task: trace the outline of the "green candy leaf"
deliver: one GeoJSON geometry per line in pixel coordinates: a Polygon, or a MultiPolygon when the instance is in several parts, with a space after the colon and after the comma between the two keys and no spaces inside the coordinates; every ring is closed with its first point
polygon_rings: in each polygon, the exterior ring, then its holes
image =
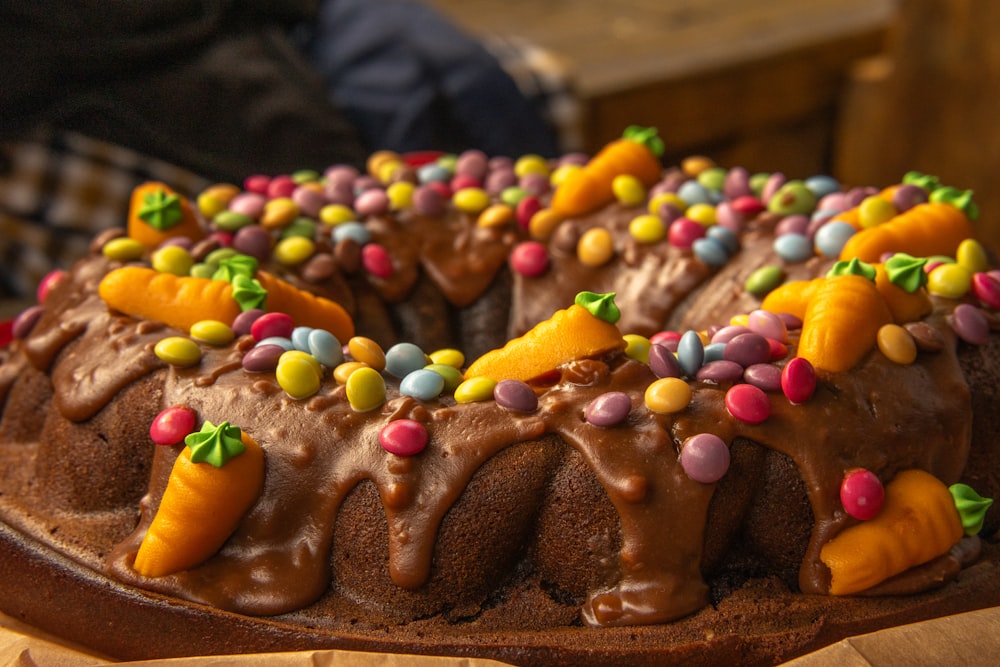
{"type": "Polygon", "coordinates": [[[659,136],[656,127],[651,127],[647,128],[636,125],[631,125],[625,129],[622,136],[626,139],[640,144],[644,146],[657,157],[661,157],[665,149],[664,143],[659,136]]]}
{"type": "Polygon", "coordinates": [[[910,293],[914,293],[927,283],[927,274],[924,268],[928,260],[924,258],[917,258],[905,253],[895,253],[884,264],[889,281],[910,293]]]}
{"type": "Polygon", "coordinates": [[[949,487],[949,491],[954,499],[956,508],[959,513],[966,535],[972,536],[978,534],[982,528],[986,512],[993,503],[992,499],[981,497],[977,492],[967,485],[959,483],[949,487]]]}
{"type": "Polygon", "coordinates": [[[875,267],[870,264],[864,262],[855,257],[848,260],[837,261],[827,273],[827,277],[831,277],[843,275],[858,275],[866,278],[874,282],[877,274],[875,267]]]}
{"type": "Polygon", "coordinates": [[[137,214],[139,218],[159,231],[165,231],[176,225],[182,221],[183,215],[180,196],[175,194],[168,194],[161,189],[145,194],[137,214]]]}
{"type": "Polygon", "coordinates": [[[242,274],[238,274],[232,277],[232,295],[239,305],[242,311],[246,311],[255,308],[262,307],[266,300],[268,292],[257,280],[242,274]]]}
{"type": "Polygon", "coordinates": [[[191,461],[195,463],[205,462],[219,468],[226,464],[229,460],[245,452],[245,446],[242,442],[242,431],[237,427],[232,425],[228,422],[223,422],[217,426],[206,420],[202,426],[200,432],[192,433],[185,437],[185,443],[191,451],[191,461]]]}
{"type": "Polygon", "coordinates": [[[244,276],[248,278],[253,278],[258,268],[258,262],[256,258],[243,254],[237,254],[221,259],[218,267],[212,276],[212,280],[224,280],[230,282],[234,280],[236,276],[244,276]]]}
{"type": "Polygon", "coordinates": [[[948,186],[943,186],[936,189],[930,193],[929,198],[930,202],[946,203],[954,206],[965,213],[969,219],[974,220],[978,218],[978,207],[972,199],[973,194],[973,190],[960,190],[956,188],[948,186]]]}
{"type": "Polygon", "coordinates": [[[940,187],[940,183],[937,177],[919,172],[915,171],[910,171],[905,174],[902,179],[902,183],[908,185],[915,185],[929,192],[934,190],[940,187]]]}
{"type": "Polygon", "coordinates": [[[615,324],[620,319],[621,313],[614,301],[615,293],[600,294],[584,291],[577,294],[574,303],[584,308],[595,317],[611,324],[615,324]]]}

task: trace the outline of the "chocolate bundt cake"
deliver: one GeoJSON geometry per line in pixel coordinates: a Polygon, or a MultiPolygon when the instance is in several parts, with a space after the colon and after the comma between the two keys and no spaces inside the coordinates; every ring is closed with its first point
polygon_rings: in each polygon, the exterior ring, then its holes
{"type": "Polygon", "coordinates": [[[843,187],[828,176],[795,179],[718,166],[701,157],[663,170],[654,131],[632,128],[594,157],[491,159],[477,152],[408,159],[385,152],[371,157],[365,174],[344,166],[214,186],[191,200],[158,182],[137,188],[126,225],[96,237],[89,257],[41,285],[38,303],[17,317],[0,372],[0,610],[113,656],[127,659],[325,647],[494,658],[521,665],[777,663],[854,633],[1000,603],[995,495],[1000,490],[998,392],[1000,278],[975,234],[972,196],[917,173],[886,189],[843,187]]]}

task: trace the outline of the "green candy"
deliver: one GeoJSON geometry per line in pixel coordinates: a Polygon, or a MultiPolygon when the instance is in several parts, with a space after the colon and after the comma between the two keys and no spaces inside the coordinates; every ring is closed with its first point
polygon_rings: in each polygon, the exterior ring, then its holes
{"type": "Polygon", "coordinates": [[[142,220],[159,231],[164,231],[168,230],[181,222],[183,218],[180,195],[168,194],[163,190],[159,189],[144,195],[142,203],[139,208],[137,215],[142,220]]]}
{"type": "Polygon", "coordinates": [[[191,451],[191,461],[197,463],[205,462],[220,468],[231,459],[241,454],[246,450],[242,440],[242,433],[240,429],[226,421],[217,426],[206,420],[203,425],[200,432],[188,434],[185,438],[185,443],[191,451]]]}
{"type": "Polygon", "coordinates": [[[615,293],[600,294],[584,291],[577,294],[575,298],[575,304],[585,308],[591,315],[611,324],[615,324],[620,318],[621,314],[619,309],[614,302],[615,293]]]}
{"type": "Polygon", "coordinates": [[[875,267],[856,258],[848,260],[838,261],[829,271],[827,275],[829,277],[844,275],[858,275],[866,278],[874,282],[877,274],[875,267]]]}
{"type": "Polygon", "coordinates": [[[902,288],[909,293],[915,292],[927,283],[927,274],[924,268],[928,260],[924,258],[917,258],[905,253],[896,253],[885,262],[885,269],[890,282],[902,288]]]}
{"type": "Polygon", "coordinates": [[[967,485],[959,483],[949,487],[949,491],[954,499],[966,535],[972,536],[978,534],[983,526],[986,512],[992,504],[994,500],[981,497],[977,492],[967,485]]]}
{"type": "Polygon", "coordinates": [[[268,294],[266,289],[261,285],[259,281],[244,275],[235,275],[232,280],[232,295],[244,312],[262,306],[266,300],[268,294]]]}
{"type": "Polygon", "coordinates": [[[780,266],[776,265],[768,265],[759,268],[752,272],[747,278],[744,284],[744,289],[751,294],[758,297],[763,297],[781,284],[784,278],[784,273],[780,266]]]}

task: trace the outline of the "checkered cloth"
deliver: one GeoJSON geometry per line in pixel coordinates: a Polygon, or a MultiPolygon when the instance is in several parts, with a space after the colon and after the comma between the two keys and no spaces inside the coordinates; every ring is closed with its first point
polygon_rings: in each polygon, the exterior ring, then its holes
{"type": "Polygon", "coordinates": [[[0,144],[0,298],[30,298],[42,277],[55,268],[68,268],[73,262],[86,254],[89,242],[96,233],[109,228],[123,225],[127,215],[130,193],[135,186],[147,180],[165,181],[184,195],[193,196],[209,185],[208,181],[186,170],[125,148],[94,140],[74,133],[39,131],[27,139],[0,144]]]}

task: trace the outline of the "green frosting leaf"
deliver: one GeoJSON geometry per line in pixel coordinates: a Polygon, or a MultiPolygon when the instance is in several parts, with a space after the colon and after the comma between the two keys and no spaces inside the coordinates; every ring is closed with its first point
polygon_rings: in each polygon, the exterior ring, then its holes
{"type": "Polygon", "coordinates": [[[919,172],[915,171],[910,171],[905,174],[902,179],[902,183],[908,185],[915,185],[929,192],[934,190],[940,187],[940,183],[937,177],[919,172]]]}
{"type": "Polygon", "coordinates": [[[620,319],[621,313],[614,301],[615,293],[600,294],[584,291],[577,294],[575,298],[575,304],[584,308],[594,316],[613,325],[620,319]]]}
{"type": "Polygon", "coordinates": [[[977,492],[967,485],[959,483],[949,487],[949,491],[954,499],[956,508],[959,513],[962,525],[967,535],[972,536],[978,534],[982,528],[986,512],[993,503],[992,499],[981,497],[977,492]]]}
{"type": "Polygon", "coordinates": [[[866,278],[874,282],[876,278],[876,268],[870,264],[864,262],[855,257],[848,260],[837,261],[827,273],[827,277],[846,275],[858,275],[866,278]]]}
{"type": "Polygon", "coordinates": [[[948,186],[942,186],[932,191],[929,196],[930,202],[946,203],[954,206],[965,213],[969,219],[974,220],[978,218],[978,207],[972,199],[973,194],[973,190],[960,190],[956,188],[948,186]]]}
{"type": "Polygon", "coordinates": [[[905,253],[895,253],[884,264],[889,281],[910,293],[914,293],[927,283],[927,274],[924,269],[928,260],[924,258],[917,258],[905,253]]]}
{"type": "Polygon", "coordinates": [[[165,231],[181,222],[183,215],[180,196],[176,194],[167,194],[164,190],[160,189],[144,195],[143,200],[137,213],[138,217],[159,231],[165,231]]]}
{"type": "Polygon", "coordinates": [[[185,437],[185,443],[191,451],[191,461],[197,463],[205,462],[219,468],[226,464],[229,460],[245,452],[245,446],[242,442],[242,433],[240,429],[226,421],[217,426],[206,420],[202,426],[200,432],[192,433],[185,437]]]}
{"type": "Polygon", "coordinates": [[[268,293],[266,289],[261,285],[259,281],[243,274],[237,274],[232,279],[232,295],[239,305],[242,311],[246,311],[252,309],[257,308],[262,306],[266,300],[268,293]]]}
{"type": "Polygon", "coordinates": [[[623,138],[633,141],[644,146],[658,158],[662,156],[665,149],[664,143],[659,136],[656,127],[645,128],[637,125],[633,125],[626,128],[623,134],[623,138]]]}
{"type": "Polygon", "coordinates": [[[256,258],[243,254],[237,254],[221,259],[218,267],[212,276],[213,280],[224,280],[230,282],[234,280],[236,276],[244,276],[248,278],[253,278],[258,268],[258,262],[256,258]]]}

